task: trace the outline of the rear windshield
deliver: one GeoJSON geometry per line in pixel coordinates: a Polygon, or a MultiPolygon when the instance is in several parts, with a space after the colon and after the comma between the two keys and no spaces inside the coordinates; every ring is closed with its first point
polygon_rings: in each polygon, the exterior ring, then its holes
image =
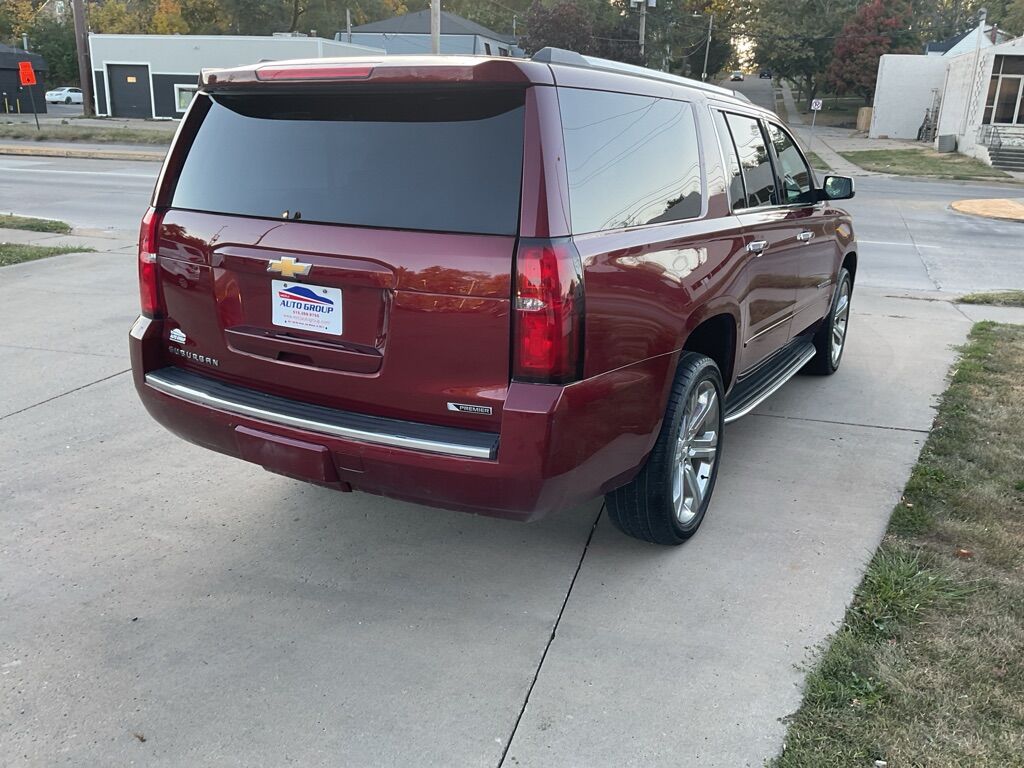
{"type": "Polygon", "coordinates": [[[362,226],[511,235],[517,232],[522,168],[524,93],[519,90],[490,92],[361,94],[283,94],[198,96],[209,102],[197,105],[196,115],[206,114],[183,164],[172,198],[173,207],[211,212],[362,226]]]}

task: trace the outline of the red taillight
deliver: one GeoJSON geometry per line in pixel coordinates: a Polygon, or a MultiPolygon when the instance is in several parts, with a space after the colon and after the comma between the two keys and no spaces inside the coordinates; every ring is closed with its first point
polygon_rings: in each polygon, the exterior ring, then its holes
{"type": "Polygon", "coordinates": [[[263,81],[286,80],[326,80],[349,79],[364,79],[369,77],[374,68],[372,64],[332,64],[306,64],[268,65],[259,67],[256,71],[257,79],[263,81]]]}
{"type": "Polygon", "coordinates": [[[151,318],[158,318],[163,314],[160,298],[157,256],[157,244],[162,215],[150,207],[143,218],[140,229],[138,266],[141,307],[142,314],[151,318]]]}
{"type": "Polygon", "coordinates": [[[583,320],[583,290],[582,267],[578,253],[570,240],[553,241],[524,239],[520,243],[516,258],[515,320],[514,347],[514,377],[519,380],[549,383],[565,383],[579,378],[582,364],[583,320]]]}

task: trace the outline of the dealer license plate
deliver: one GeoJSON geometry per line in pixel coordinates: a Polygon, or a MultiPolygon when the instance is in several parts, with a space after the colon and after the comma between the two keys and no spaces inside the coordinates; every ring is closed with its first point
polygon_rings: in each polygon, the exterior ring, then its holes
{"type": "Polygon", "coordinates": [[[272,280],[272,321],[274,325],[296,329],[341,336],[342,332],[342,289],[307,284],[272,280]]]}

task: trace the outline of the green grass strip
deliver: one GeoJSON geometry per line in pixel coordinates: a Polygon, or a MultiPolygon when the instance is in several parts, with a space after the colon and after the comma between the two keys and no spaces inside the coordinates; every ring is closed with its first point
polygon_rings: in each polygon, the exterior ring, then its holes
{"type": "Polygon", "coordinates": [[[93,252],[94,249],[81,246],[43,246],[24,244],[0,243],[0,267],[70,253],[93,252]]]}
{"type": "Polygon", "coordinates": [[[66,234],[71,232],[71,227],[63,221],[0,214],[0,228],[6,228],[51,233],[66,234]]]}
{"type": "Polygon", "coordinates": [[[891,766],[999,768],[1024,765],[1024,389],[1020,385],[1020,371],[1024,369],[1024,325],[976,324],[953,370],[930,434],[881,545],[874,556],[840,628],[808,675],[802,706],[790,719],[784,751],[770,764],[776,768],[869,768],[879,759],[891,766]]]}

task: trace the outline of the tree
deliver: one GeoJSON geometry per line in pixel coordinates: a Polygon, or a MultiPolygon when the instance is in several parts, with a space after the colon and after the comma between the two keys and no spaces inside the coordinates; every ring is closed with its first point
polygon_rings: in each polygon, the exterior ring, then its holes
{"type": "Polygon", "coordinates": [[[8,21],[12,38],[18,38],[24,33],[28,31],[31,25],[35,14],[35,10],[31,0],[4,0],[4,14],[8,21]]]}
{"type": "Polygon", "coordinates": [[[593,42],[593,12],[577,0],[558,0],[554,5],[546,6],[539,1],[535,0],[526,13],[526,34],[521,40],[521,44],[528,53],[533,53],[545,47],[555,47],[571,50],[585,54],[591,53],[593,42]]]}
{"type": "Polygon", "coordinates": [[[1024,35],[1024,0],[1014,0],[1007,5],[1003,18],[1003,23],[1007,31],[1015,35],[1024,35]]]}
{"type": "Polygon", "coordinates": [[[222,5],[218,0],[181,0],[181,16],[187,27],[190,34],[218,34],[224,32],[227,28],[227,18],[223,10],[222,5]]]}
{"type": "Polygon", "coordinates": [[[102,4],[91,6],[88,17],[90,27],[94,32],[109,34],[130,34],[142,32],[142,24],[137,14],[133,12],[125,0],[106,0],[102,4]]]}
{"type": "Polygon", "coordinates": [[[188,26],[182,16],[182,9],[177,0],[158,0],[147,28],[147,33],[168,35],[175,34],[184,34],[190,31],[188,26]]]}
{"type": "Polygon", "coordinates": [[[51,86],[65,85],[80,86],[73,24],[68,20],[57,20],[44,15],[39,15],[28,30],[33,51],[42,55],[48,64],[47,82],[51,86]]]}
{"type": "Polygon", "coordinates": [[[912,9],[909,3],[898,0],[872,0],[859,8],[847,21],[835,43],[834,54],[828,73],[828,82],[837,93],[856,93],[869,102],[874,92],[880,55],[891,53],[912,53],[919,50],[920,41],[910,27],[912,9]]]}
{"type": "Polygon", "coordinates": [[[789,79],[798,86],[802,97],[809,101],[816,96],[823,83],[832,59],[835,39],[846,20],[856,6],[857,0],[748,0],[744,22],[744,33],[753,41],[755,59],[759,66],[772,69],[777,77],[789,79]]]}

